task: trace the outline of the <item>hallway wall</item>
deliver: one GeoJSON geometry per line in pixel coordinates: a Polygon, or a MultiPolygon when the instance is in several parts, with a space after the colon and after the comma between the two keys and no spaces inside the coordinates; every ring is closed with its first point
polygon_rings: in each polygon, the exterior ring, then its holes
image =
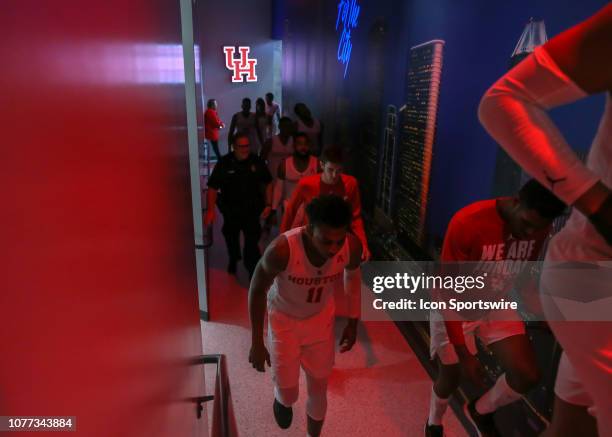
{"type": "Polygon", "coordinates": [[[202,351],[198,312],[193,225],[191,206],[179,2],[109,0],[84,4],[78,1],[49,2],[28,0],[4,3],[0,20],[3,35],[0,47],[2,95],[0,105],[2,128],[0,195],[3,201],[0,234],[2,246],[0,309],[2,357],[0,364],[0,415],[76,416],[77,436],[197,436],[204,432],[190,397],[203,395],[203,371],[189,362],[202,351]]]}
{"type": "MultiPolygon", "coordinates": [[[[382,0],[377,2],[355,1],[361,7],[357,26],[351,30],[352,53],[347,75],[337,57],[342,25],[336,30],[338,6],[346,1],[287,1],[277,8],[278,21],[283,23],[283,81],[285,106],[289,108],[299,101],[305,101],[326,125],[326,142],[342,143],[352,149],[352,171],[361,178],[364,209],[371,214],[375,203],[379,156],[387,107],[393,104],[398,110],[406,103],[408,56],[409,48],[434,39],[445,40],[436,135],[433,152],[430,198],[425,226],[426,236],[425,250],[434,256],[453,213],[470,202],[491,197],[497,146],[480,125],[477,118],[478,103],[487,88],[507,70],[511,54],[529,18],[543,19],[549,39],[592,14],[607,3],[603,0],[586,0],[581,2],[533,1],[521,0],[509,4],[479,0],[467,4],[450,0],[432,2],[425,0],[382,0]]],[[[578,150],[587,148],[597,127],[604,100],[602,96],[595,96],[568,107],[555,110],[552,115],[571,144],[578,150]]]]}

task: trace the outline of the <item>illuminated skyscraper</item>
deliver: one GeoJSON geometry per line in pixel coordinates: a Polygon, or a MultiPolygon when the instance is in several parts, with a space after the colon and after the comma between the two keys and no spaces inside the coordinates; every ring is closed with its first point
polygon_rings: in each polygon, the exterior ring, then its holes
{"type": "MultiPolygon", "coordinates": [[[[504,150],[498,147],[493,188],[493,197],[512,195],[516,193],[520,187],[521,173],[521,169],[504,150]]],[[[525,28],[511,56],[509,64],[509,70],[534,51],[537,46],[544,44],[547,40],[545,25],[543,21],[535,21],[531,18],[525,28]]]]}
{"type": "Polygon", "coordinates": [[[386,122],[384,131],[383,144],[381,155],[381,162],[380,175],[378,179],[379,186],[377,203],[383,214],[390,218],[393,216],[394,199],[393,198],[397,167],[396,127],[397,125],[397,108],[393,105],[387,106],[386,122]]]}
{"type": "Polygon", "coordinates": [[[397,176],[395,220],[402,240],[409,239],[412,243],[422,247],[425,235],[424,230],[429,194],[430,178],[440,87],[444,41],[439,39],[410,48],[407,82],[407,93],[406,104],[401,112],[398,149],[399,165],[397,176]]]}

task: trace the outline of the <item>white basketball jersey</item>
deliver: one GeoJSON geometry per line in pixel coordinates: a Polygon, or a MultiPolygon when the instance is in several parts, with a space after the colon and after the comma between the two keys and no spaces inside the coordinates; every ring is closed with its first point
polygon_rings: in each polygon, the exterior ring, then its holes
{"type": "MultiPolygon", "coordinates": [[[[318,166],[318,159],[311,155],[308,165],[304,171],[300,172],[296,169],[293,156],[285,160],[285,180],[283,186],[283,194],[285,210],[286,210],[288,201],[296,187],[300,179],[306,176],[317,174],[318,166]]],[[[303,202],[296,211],[291,228],[302,226],[306,222],[305,217],[305,205],[303,202]]]]}
{"type": "Polygon", "coordinates": [[[284,194],[284,199],[289,199],[298,183],[303,177],[317,174],[318,166],[318,160],[315,156],[310,156],[308,165],[304,171],[300,172],[296,169],[295,164],[294,157],[292,156],[285,160],[285,171],[284,194]]]}
{"type": "Polygon", "coordinates": [[[311,317],[320,312],[328,305],[333,304],[334,290],[342,284],[345,266],[349,263],[350,255],[348,239],[347,237],[343,246],[335,256],[329,259],[320,267],[316,267],[311,264],[307,257],[303,243],[303,233],[306,227],[298,227],[284,233],[289,245],[289,259],[286,269],[277,275],[268,294],[268,308],[280,311],[294,318],[303,319],[311,317]]]}

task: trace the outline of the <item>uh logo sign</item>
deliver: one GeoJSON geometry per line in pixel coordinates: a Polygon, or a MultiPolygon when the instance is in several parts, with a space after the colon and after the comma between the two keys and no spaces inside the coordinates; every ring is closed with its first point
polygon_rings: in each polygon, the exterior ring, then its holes
{"type": "Polygon", "coordinates": [[[234,58],[235,52],[235,46],[224,46],[223,50],[225,54],[225,60],[226,68],[233,72],[232,78],[232,82],[245,82],[256,82],[257,78],[255,66],[257,65],[257,59],[249,59],[250,46],[239,46],[238,51],[240,54],[238,58],[234,58]]]}

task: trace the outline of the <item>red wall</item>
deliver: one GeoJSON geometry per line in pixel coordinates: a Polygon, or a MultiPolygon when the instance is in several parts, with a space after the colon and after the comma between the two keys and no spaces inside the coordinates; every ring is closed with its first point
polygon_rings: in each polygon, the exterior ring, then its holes
{"type": "Polygon", "coordinates": [[[185,100],[182,69],[179,2],[141,0],[84,2],[77,0],[54,2],[23,0],[3,3],[0,15],[0,125],[1,272],[0,293],[0,415],[77,415],[77,436],[193,436],[199,427],[194,406],[187,398],[202,394],[201,370],[187,362],[201,352],[192,218],[190,198],[185,100]]]}

